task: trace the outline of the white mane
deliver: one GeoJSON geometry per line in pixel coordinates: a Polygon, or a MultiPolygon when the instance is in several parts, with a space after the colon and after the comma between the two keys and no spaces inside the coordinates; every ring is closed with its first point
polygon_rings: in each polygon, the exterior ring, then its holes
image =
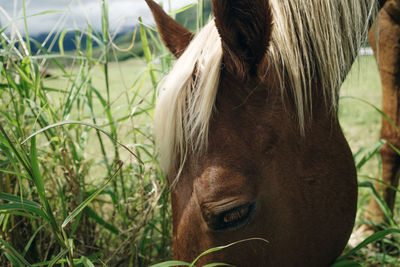
{"type": "MultiPolygon", "coordinates": [[[[332,111],[336,113],[338,91],[365,39],[370,20],[374,16],[377,9],[376,0],[270,0],[274,20],[271,45],[266,54],[268,62],[277,71],[282,90],[290,90],[294,97],[300,129],[304,132],[305,122],[312,114],[312,81],[318,81],[332,111]]],[[[155,121],[156,141],[160,155],[161,168],[167,175],[176,172],[178,178],[188,153],[202,153],[207,146],[208,130],[218,87],[222,57],[221,41],[213,19],[200,31],[176,63],[170,73],[159,85],[159,94],[155,112],[155,121]]]]}

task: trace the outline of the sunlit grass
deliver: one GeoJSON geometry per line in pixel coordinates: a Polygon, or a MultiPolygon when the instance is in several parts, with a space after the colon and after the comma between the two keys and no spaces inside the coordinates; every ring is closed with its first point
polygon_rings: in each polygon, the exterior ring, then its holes
{"type": "MultiPolygon", "coordinates": [[[[376,109],[381,109],[382,105],[382,89],[379,74],[375,60],[373,56],[360,56],[356,61],[351,70],[341,89],[341,94],[339,114],[341,125],[345,135],[355,157],[355,163],[359,162],[364,157],[368,160],[358,168],[359,192],[358,209],[355,230],[360,224],[364,223],[363,214],[371,198],[375,195],[377,200],[384,206],[386,205],[372,189],[371,184],[381,177],[381,166],[380,157],[378,151],[382,144],[379,144],[380,128],[382,116],[376,109]]],[[[353,258],[363,265],[396,266],[400,263],[397,256],[391,256],[389,251],[376,249],[372,251],[362,248],[353,258]]],[[[399,223],[400,217],[400,200],[397,198],[395,209],[392,215],[387,209],[385,212],[391,224],[383,225],[379,226],[380,229],[392,229],[397,232],[400,227],[399,223]]],[[[400,250],[398,232],[392,236],[395,239],[385,239],[379,246],[380,248],[389,247],[397,254],[400,250]]]]}
{"type": "MultiPolygon", "coordinates": [[[[151,262],[171,258],[170,218],[169,196],[165,181],[159,170],[154,147],[151,118],[154,105],[155,84],[149,83],[149,75],[156,79],[162,76],[147,68],[156,57],[153,53],[146,59],[136,59],[124,62],[109,62],[115,51],[108,29],[107,2],[102,1],[102,35],[97,33],[89,26],[88,30],[77,32],[78,36],[87,34],[86,49],[80,48],[72,54],[56,56],[43,50],[40,56],[32,56],[27,48],[21,55],[15,47],[27,45],[24,40],[10,40],[2,36],[0,91],[1,130],[0,147],[0,200],[1,251],[0,265],[26,266],[31,265],[86,265],[100,263],[110,266],[121,264],[125,266],[148,266],[151,262]],[[95,59],[92,55],[94,36],[99,44],[101,52],[95,59]],[[35,136],[22,143],[31,134],[35,136]],[[47,73],[42,76],[43,66],[47,73]]],[[[154,37],[152,44],[160,41],[154,37]]],[[[150,29],[143,28],[143,34],[150,29]]],[[[163,58],[157,61],[169,61],[163,58]]],[[[159,73],[165,72],[159,68],[159,73]]]]}

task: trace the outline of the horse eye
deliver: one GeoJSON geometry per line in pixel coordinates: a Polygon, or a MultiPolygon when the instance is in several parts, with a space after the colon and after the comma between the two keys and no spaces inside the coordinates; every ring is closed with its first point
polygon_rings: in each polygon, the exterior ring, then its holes
{"type": "Polygon", "coordinates": [[[221,212],[218,214],[210,214],[207,219],[207,223],[211,229],[216,230],[234,230],[242,227],[248,224],[252,218],[255,208],[255,203],[248,204],[233,208],[226,211],[221,212]]]}

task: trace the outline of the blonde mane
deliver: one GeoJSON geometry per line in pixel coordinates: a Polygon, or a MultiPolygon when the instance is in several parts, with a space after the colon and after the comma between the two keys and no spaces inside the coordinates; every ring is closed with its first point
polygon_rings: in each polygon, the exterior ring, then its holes
{"type": "MultiPolygon", "coordinates": [[[[277,72],[282,92],[290,89],[295,101],[300,129],[304,133],[305,121],[311,116],[313,81],[318,81],[326,100],[332,111],[336,112],[338,100],[338,91],[365,39],[370,21],[377,11],[377,0],[270,0],[274,20],[270,47],[266,53],[267,61],[277,72]]],[[[171,71],[160,84],[158,90],[159,94],[155,111],[155,129],[157,146],[160,153],[160,164],[163,171],[168,174],[175,170],[177,179],[188,154],[201,153],[207,146],[208,129],[218,88],[222,58],[221,41],[213,19],[200,31],[176,63],[171,71]]]]}

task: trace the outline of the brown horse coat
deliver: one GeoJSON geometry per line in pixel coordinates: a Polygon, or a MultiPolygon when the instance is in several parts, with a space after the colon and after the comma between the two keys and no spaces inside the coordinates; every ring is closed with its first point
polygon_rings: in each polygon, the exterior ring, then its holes
{"type": "MultiPolygon", "coordinates": [[[[265,52],[272,50],[272,32],[277,23],[272,11],[271,0],[213,0],[215,24],[221,39],[222,59],[219,81],[212,114],[209,120],[206,146],[202,153],[196,153],[195,149],[179,150],[182,161],[169,160],[174,163],[168,170],[169,182],[174,175],[181,177],[172,188],[174,258],[180,260],[191,261],[204,251],[210,248],[250,238],[260,239],[237,244],[219,252],[206,255],[199,260],[199,265],[215,262],[224,262],[239,266],[328,266],[338,257],[346,244],[352,229],[356,212],[357,188],[356,174],[352,156],[337,119],[337,113],[332,111],[326,101],[336,102],[334,87],[332,91],[318,90],[327,86],[324,80],[305,79],[304,84],[310,85],[309,97],[314,100],[308,105],[313,118],[303,129],[298,122],[298,93],[280,90],[286,83],[282,82],[280,69],[272,67],[272,51],[266,56],[265,52]]],[[[193,38],[191,34],[171,19],[151,0],[146,0],[151,8],[164,43],[178,57],[185,57],[185,50],[193,38]]],[[[344,62],[337,70],[338,79],[331,84],[335,87],[339,86],[355,57],[356,50],[342,57],[344,62]]],[[[326,77],[321,64],[321,69],[310,67],[304,77],[326,77]]],[[[182,106],[192,106],[192,99],[185,97],[182,106]]],[[[319,44],[310,44],[309,51],[317,52],[319,44]]],[[[183,116],[181,125],[185,126],[192,118],[183,116]]],[[[309,31],[301,25],[298,33],[307,35],[309,31]]],[[[190,75],[196,80],[198,73],[195,69],[190,75]]],[[[188,132],[179,132],[181,138],[187,138],[188,132]]],[[[296,71],[296,65],[285,66],[296,71]]],[[[303,55],[308,60],[314,60],[310,55],[303,55]]],[[[200,88],[188,88],[189,93],[200,88]]],[[[201,71],[202,65],[197,64],[196,69],[201,71]]],[[[171,106],[169,112],[177,109],[171,106]]],[[[297,14],[292,14],[295,22],[297,14]]],[[[313,55],[320,60],[321,55],[313,55]]],[[[343,12],[350,11],[344,7],[343,12]]]]}
{"type": "MultiPolygon", "coordinates": [[[[400,149],[400,138],[399,131],[391,124],[393,123],[398,129],[400,126],[400,0],[388,0],[379,14],[379,19],[372,27],[369,33],[369,40],[372,48],[373,48],[381,78],[383,93],[382,110],[392,121],[392,123],[385,119],[382,119],[381,138],[387,141],[396,147],[400,149]],[[375,36],[379,36],[378,40],[375,36]]],[[[398,188],[400,173],[400,157],[387,143],[380,151],[382,159],[383,173],[382,179],[385,183],[398,188]]],[[[387,219],[375,199],[371,199],[366,216],[367,219],[380,223],[387,220],[387,219]]],[[[384,186],[377,182],[375,186],[378,192],[383,192],[383,197],[391,211],[393,211],[395,200],[396,191],[384,186]]]]}

